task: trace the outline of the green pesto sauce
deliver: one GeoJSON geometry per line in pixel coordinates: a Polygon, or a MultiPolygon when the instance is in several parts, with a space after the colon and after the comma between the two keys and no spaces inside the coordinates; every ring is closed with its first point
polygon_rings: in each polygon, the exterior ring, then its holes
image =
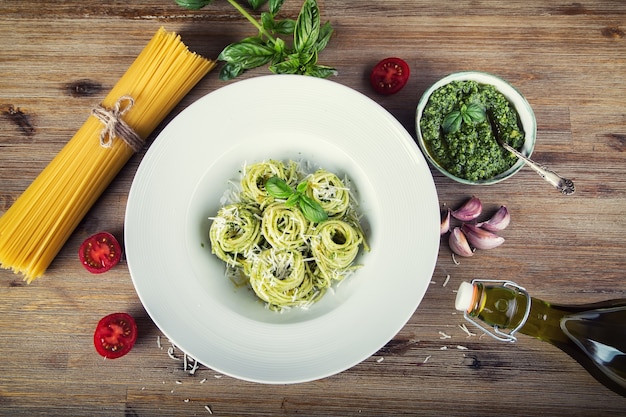
{"type": "Polygon", "coordinates": [[[507,151],[499,145],[493,135],[488,118],[476,123],[463,123],[458,131],[451,133],[444,133],[442,126],[443,119],[451,112],[458,109],[464,104],[479,103],[487,110],[491,111],[501,133],[501,139],[519,150],[526,139],[518,119],[518,115],[509,101],[494,86],[473,81],[454,81],[434,91],[423,111],[420,126],[425,145],[433,159],[446,170],[457,177],[473,181],[489,179],[511,168],[517,161],[517,157],[507,151]]]}

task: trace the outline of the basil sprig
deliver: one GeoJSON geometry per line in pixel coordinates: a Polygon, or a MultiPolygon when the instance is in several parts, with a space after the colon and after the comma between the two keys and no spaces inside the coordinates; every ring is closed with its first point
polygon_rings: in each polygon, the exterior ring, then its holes
{"type": "Polygon", "coordinates": [[[283,180],[277,176],[273,176],[266,181],[265,188],[269,195],[275,198],[286,200],[285,205],[289,207],[293,207],[297,204],[305,217],[310,221],[314,223],[319,223],[327,219],[328,215],[319,203],[306,195],[305,194],[309,182],[305,181],[298,184],[295,191],[283,180]]]}
{"type": "MultiPolygon", "coordinates": [[[[320,11],[316,0],[305,0],[296,20],[290,19],[279,19],[278,14],[285,0],[270,0],[267,12],[262,12],[258,21],[234,0],[226,0],[234,7],[249,21],[258,29],[258,35],[246,38],[238,42],[228,45],[217,58],[225,63],[220,72],[219,79],[226,80],[233,79],[247,70],[269,64],[270,71],[277,74],[300,74],[324,78],[337,73],[334,68],[318,64],[318,55],[327,45],[333,32],[333,28],[329,22],[321,25],[320,11]],[[293,35],[289,44],[278,35],[293,35]]],[[[190,9],[199,9],[211,3],[214,0],[176,0],[177,4],[190,9]]],[[[265,4],[268,0],[247,0],[249,5],[255,10],[265,4]]]]}
{"type": "Polygon", "coordinates": [[[468,105],[462,104],[460,108],[449,113],[443,120],[442,125],[443,130],[447,133],[454,133],[460,129],[462,123],[473,124],[483,121],[485,118],[485,110],[482,105],[475,103],[471,103],[468,105]]]}

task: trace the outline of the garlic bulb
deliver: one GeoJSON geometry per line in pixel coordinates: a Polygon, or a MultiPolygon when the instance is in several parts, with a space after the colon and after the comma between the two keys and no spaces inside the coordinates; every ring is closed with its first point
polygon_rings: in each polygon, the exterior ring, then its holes
{"type": "Polygon", "coordinates": [[[446,214],[442,220],[440,226],[440,235],[444,235],[446,233],[450,230],[450,219],[451,215],[450,214],[450,209],[446,210],[446,214]]]}
{"type": "Polygon", "coordinates": [[[478,249],[492,249],[499,246],[504,243],[505,239],[489,231],[474,225],[466,223],[461,226],[461,230],[465,235],[469,243],[474,247],[478,249]]]}
{"type": "Polygon", "coordinates": [[[508,210],[506,206],[502,205],[494,215],[488,220],[476,225],[491,232],[495,232],[503,230],[509,225],[510,221],[510,215],[508,210]]]}
{"type": "Polygon", "coordinates": [[[477,218],[482,212],[482,203],[477,197],[473,196],[460,207],[459,209],[451,211],[452,216],[457,219],[464,222],[473,220],[477,218]]]}
{"type": "Polygon", "coordinates": [[[449,245],[451,250],[457,255],[465,257],[471,257],[474,253],[469,244],[465,234],[462,232],[460,227],[455,227],[451,232],[449,238],[449,245]]]}

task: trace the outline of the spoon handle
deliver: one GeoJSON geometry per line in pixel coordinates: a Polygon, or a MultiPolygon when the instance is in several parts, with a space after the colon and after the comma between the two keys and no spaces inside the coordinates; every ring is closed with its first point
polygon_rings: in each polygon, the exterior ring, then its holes
{"type": "Polygon", "coordinates": [[[505,142],[500,141],[500,143],[505,149],[514,154],[521,159],[532,169],[536,172],[545,180],[556,188],[557,190],[566,195],[572,195],[575,191],[575,186],[572,180],[560,176],[555,172],[533,161],[505,142]]]}
{"type": "Polygon", "coordinates": [[[499,127],[496,122],[491,111],[487,109],[486,116],[491,126],[492,132],[496,140],[500,145],[523,161],[546,181],[563,194],[570,195],[575,192],[575,187],[573,181],[569,179],[560,176],[555,172],[533,161],[501,139],[499,127]]]}

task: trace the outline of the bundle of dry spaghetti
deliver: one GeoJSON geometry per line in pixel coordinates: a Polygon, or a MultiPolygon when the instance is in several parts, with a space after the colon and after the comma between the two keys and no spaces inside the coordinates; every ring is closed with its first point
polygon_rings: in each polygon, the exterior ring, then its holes
{"type": "Polygon", "coordinates": [[[195,84],[215,66],[214,62],[189,51],[176,33],[167,32],[161,27],[119,81],[72,138],[0,219],[0,267],[22,274],[27,282],[41,276],[91,207],[132,155],[142,147],[145,139],[195,84]]]}

